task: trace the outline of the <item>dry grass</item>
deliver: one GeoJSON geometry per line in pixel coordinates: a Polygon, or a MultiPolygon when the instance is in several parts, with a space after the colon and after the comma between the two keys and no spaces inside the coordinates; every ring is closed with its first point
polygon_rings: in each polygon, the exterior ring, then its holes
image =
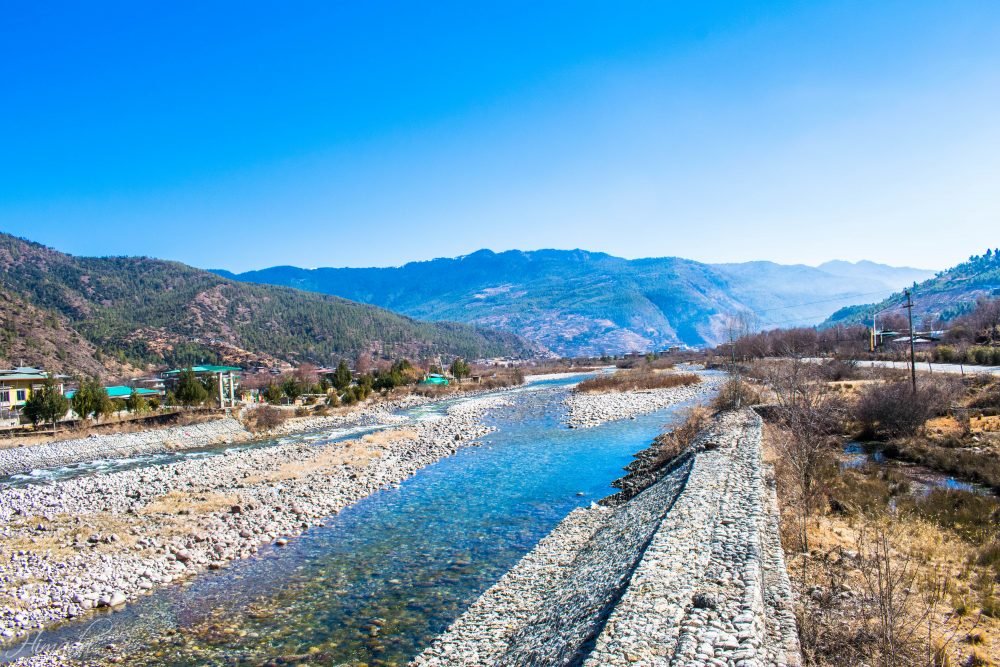
{"type": "Polygon", "coordinates": [[[781,430],[769,425],[765,429],[764,461],[776,465],[782,534],[790,574],[799,595],[800,633],[807,665],[885,664],[875,659],[877,614],[873,612],[858,554],[862,552],[862,533],[880,520],[892,533],[892,561],[906,564],[908,581],[901,623],[908,630],[907,651],[918,657],[893,664],[990,664],[974,662],[979,659],[996,661],[1000,656],[1000,620],[982,614],[978,603],[983,600],[983,581],[994,577],[987,563],[980,563],[982,550],[959,533],[910,512],[888,513],[891,483],[855,470],[845,470],[830,488],[842,509],[839,513],[819,512],[807,522],[810,551],[802,554],[798,511],[775,442],[781,430]]]}
{"type": "Polygon", "coordinates": [[[225,511],[239,502],[239,497],[231,494],[221,494],[212,492],[196,493],[173,490],[155,499],[140,510],[141,514],[164,514],[169,515],[190,514],[194,515],[225,511]]]}
{"type": "Polygon", "coordinates": [[[374,459],[380,456],[387,447],[397,442],[416,439],[417,433],[411,429],[392,429],[365,435],[359,440],[351,440],[326,446],[313,455],[303,459],[284,463],[273,470],[262,472],[246,479],[247,484],[255,484],[300,479],[313,475],[326,475],[345,465],[360,468],[364,468],[374,459]]]}
{"type": "Polygon", "coordinates": [[[135,539],[131,531],[135,520],[123,515],[102,512],[79,516],[59,515],[50,520],[40,517],[27,517],[12,521],[9,525],[13,533],[10,537],[0,538],[0,556],[22,550],[28,551],[37,555],[64,559],[78,552],[73,545],[78,542],[85,543],[91,535],[117,535],[119,539],[112,543],[100,542],[88,547],[103,553],[112,553],[134,544],[135,539]],[[39,525],[44,526],[44,531],[36,530],[39,525]]]}
{"type": "Polygon", "coordinates": [[[693,385],[700,382],[700,377],[693,373],[678,373],[666,371],[646,370],[621,370],[609,375],[603,375],[588,379],[577,385],[576,391],[585,393],[596,392],[620,392],[670,388],[693,385]]]}

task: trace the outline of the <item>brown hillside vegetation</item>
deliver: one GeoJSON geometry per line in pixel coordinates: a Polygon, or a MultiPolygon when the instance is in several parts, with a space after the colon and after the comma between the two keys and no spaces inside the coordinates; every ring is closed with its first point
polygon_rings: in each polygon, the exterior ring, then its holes
{"type": "Polygon", "coordinates": [[[139,369],[132,365],[121,361],[118,357],[100,354],[95,346],[74,330],[65,316],[38,308],[4,290],[0,290],[0,368],[11,368],[24,365],[42,368],[55,373],[110,377],[138,373],[139,369]]]}

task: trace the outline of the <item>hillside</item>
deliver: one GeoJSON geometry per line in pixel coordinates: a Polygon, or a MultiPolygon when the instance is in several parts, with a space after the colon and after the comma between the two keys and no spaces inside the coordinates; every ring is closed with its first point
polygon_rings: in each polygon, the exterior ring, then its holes
{"type": "MultiPolygon", "coordinates": [[[[911,289],[914,306],[913,313],[915,323],[930,319],[949,320],[971,311],[979,298],[1000,295],[1000,250],[988,250],[983,255],[970,257],[969,260],[915,285],[911,289]]],[[[905,296],[900,291],[879,302],[846,307],[837,311],[827,320],[827,324],[865,323],[870,322],[872,313],[896,307],[905,302],[905,296]]]]}
{"type": "Polygon", "coordinates": [[[203,360],[245,363],[274,361],[328,363],[369,350],[416,357],[439,352],[471,357],[531,353],[532,348],[516,335],[482,330],[465,324],[420,322],[376,307],[329,296],[278,287],[240,283],[178,263],[145,258],[78,258],[5,234],[0,234],[0,315],[4,328],[0,344],[0,366],[26,362],[63,372],[114,375],[129,368],[155,364],[179,365],[203,360]]]}
{"type": "Polygon", "coordinates": [[[463,257],[417,262],[394,268],[332,268],[304,269],[282,266],[239,274],[218,273],[238,280],[295,287],[369,303],[427,320],[457,320],[515,332],[562,355],[617,353],[658,349],[677,344],[700,345],[720,341],[726,315],[741,310],[755,311],[765,323],[776,320],[807,324],[819,323],[835,308],[858,301],[861,295],[886,296],[906,283],[915,269],[893,279],[893,267],[881,267],[885,274],[877,280],[870,276],[872,267],[841,263],[834,274],[818,268],[757,262],[743,264],[711,265],[674,257],[631,260],[580,250],[554,250],[493,252],[482,250],[463,257]]]}

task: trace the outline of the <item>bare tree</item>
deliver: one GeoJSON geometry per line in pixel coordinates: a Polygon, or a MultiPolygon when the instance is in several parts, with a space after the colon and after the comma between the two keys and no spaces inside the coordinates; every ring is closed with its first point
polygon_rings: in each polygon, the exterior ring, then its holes
{"type": "Polygon", "coordinates": [[[874,621],[877,664],[887,667],[918,663],[924,653],[922,630],[931,610],[920,600],[916,585],[918,573],[917,567],[905,545],[906,539],[902,523],[894,516],[865,520],[859,528],[856,539],[858,562],[866,605],[874,621]]]}

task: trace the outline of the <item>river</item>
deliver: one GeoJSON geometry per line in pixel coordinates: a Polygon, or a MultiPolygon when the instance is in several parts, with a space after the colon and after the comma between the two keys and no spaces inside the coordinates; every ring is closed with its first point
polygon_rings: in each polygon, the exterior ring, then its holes
{"type": "MultiPolygon", "coordinates": [[[[568,429],[560,424],[564,416],[563,397],[578,377],[546,381],[515,392],[514,405],[495,409],[486,420],[497,430],[485,438],[481,447],[471,447],[424,469],[394,489],[377,492],[282,547],[270,547],[223,570],[203,574],[185,584],[169,586],[119,611],[66,624],[35,638],[37,645],[71,647],[82,656],[99,657],[109,643],[128,652],[127,664],[153,666],[304,664],[400,665],[411,659],[572,510],[613,493],[611,484],[636,452],[646,447],[681,406],[589,429],[568,429]]],[[[436,406],[410,413],[411,418],[433,418],[436,406]]]]}

